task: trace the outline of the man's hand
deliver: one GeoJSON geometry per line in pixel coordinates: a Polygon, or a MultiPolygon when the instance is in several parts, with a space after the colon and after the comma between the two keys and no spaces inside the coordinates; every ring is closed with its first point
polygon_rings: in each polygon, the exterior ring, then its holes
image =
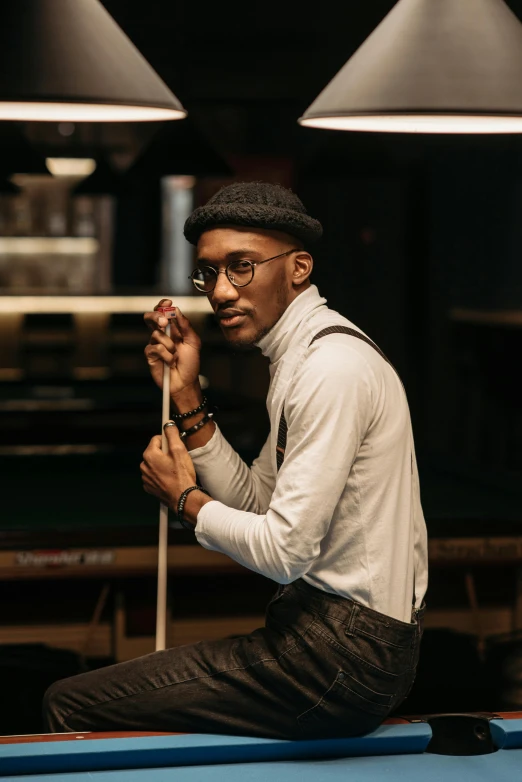
{"type": "Polygon", "coordinates": [[[143,461],[140,466],[144,490],[148,493],[154,495],[164,504],[176,511],[180,496],[184,490],[196,484],[196,473],[191,459],[179,435],[177,427],[172,426],[165,428],[169,449],[168,453],[162,453],[162,439],[160,435],[153,437],[143,455],[143,461]]]}
{"type": "Polygon", "coordinates": [[[200,362],[201,340],[192,327],[188,319],[176,308],[176,317],[167,319],[163,314],[157,311],[157,307],[168,307],[173,306],[171,300],[162,299],[153,312],[146,312],[143,319],[152,332],[149,342],[144,351],[153,380],[160,389],[163,385],[163,367],[165,362],[170,368],[170,389],[171,397],[175,397],[185,390],[197,385],[200,368],[200,362]],[[169,339],[163,330],[169,321],[171,325],[171,335],[169,339]]]}

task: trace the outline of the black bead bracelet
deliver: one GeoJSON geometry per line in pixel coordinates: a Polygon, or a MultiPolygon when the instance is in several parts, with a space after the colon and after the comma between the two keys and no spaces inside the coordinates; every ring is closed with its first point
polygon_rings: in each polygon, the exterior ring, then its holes
{"type": "Polygon", "coordinates": [[[174,420],[182,420],[193,416],[200,412],[202,412],[207,405],[209,400],[204,396],[201,404],[196,408],[190,411],[183,413],[173,413],[171,417],[174,420]]]}
{"type": "Polygon", "coordinates": [[[177,510],[177,519],[183,528],[194,531],[195,526],[186,520],[185,520],[183,516],[183,512],[187,497],[189,493],[195,490],[199,490],[208,496],[210,496],[208,491],[207,491],[199,485],[195,485],[184,490],[180,496],[178,503],[177,510]]]}

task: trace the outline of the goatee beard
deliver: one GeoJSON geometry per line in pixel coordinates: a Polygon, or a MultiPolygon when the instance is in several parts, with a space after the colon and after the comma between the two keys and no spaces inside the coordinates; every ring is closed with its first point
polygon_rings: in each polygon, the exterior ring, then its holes
{"type": "Polygon", "coordinates": [[[272,326],[267,326],[262,329],[253,337],[249,339],[230,340],[229,343],[231,349],[239,352],[250,352],[257,348],[257,343],[271,330],[272,326]]]}
{"type": "Polygon", "coordinates": [[[275,321],[269,326],[264,327],[253,337],[247,340],[243,339],[229,342],[231,349],[240,352],[248,352],[253,350],[257,347],[257,343],[265,336],[269,333],[285,312],[288,306],[288,289],[285,281],[284,272],[282,272],[275,293],[276,300],[279,306],[279,313],[275,321]]]}

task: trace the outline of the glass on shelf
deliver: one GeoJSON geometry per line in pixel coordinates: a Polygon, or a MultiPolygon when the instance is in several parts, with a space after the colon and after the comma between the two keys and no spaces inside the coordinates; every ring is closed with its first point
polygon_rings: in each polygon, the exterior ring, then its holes
{"type": "Polygon", "coordinates": [[[73,205],[73,235],[83,237],[94,237],[96,233],[96,227],[94,211],[93,199],[89,197],[75,197],[73,205]]]}
{"type": "Polygon", "coordinates": [[[0,294],[82,294],[89,295],[106,293],[110,290],[111,276],[113,213],[106,214],[106,204],[96,204],[90,196],[71,199],[71,189],[77,182],[78,178],[45,176],[16,175],[11,179],[22,191],[14,197],[0,196],[0,294]]]}

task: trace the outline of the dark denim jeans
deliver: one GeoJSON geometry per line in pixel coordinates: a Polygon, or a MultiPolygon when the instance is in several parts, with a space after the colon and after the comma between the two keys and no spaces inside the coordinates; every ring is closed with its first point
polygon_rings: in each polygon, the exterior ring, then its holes
{"type": "Polygon", "coordinates": [[[49,732],[75,731],[138,730],[230,734],[291,739],[359,735],[373,730],[403,701],[412,686],[418,661],[424,609],[409,623],[398,621],[344,598],[324,593],[300,580],[280,588],[267,607],[266,626],[242,637],[177,647],[60,681],[47,690],[44,702],[44,715],[49,732]]]}

